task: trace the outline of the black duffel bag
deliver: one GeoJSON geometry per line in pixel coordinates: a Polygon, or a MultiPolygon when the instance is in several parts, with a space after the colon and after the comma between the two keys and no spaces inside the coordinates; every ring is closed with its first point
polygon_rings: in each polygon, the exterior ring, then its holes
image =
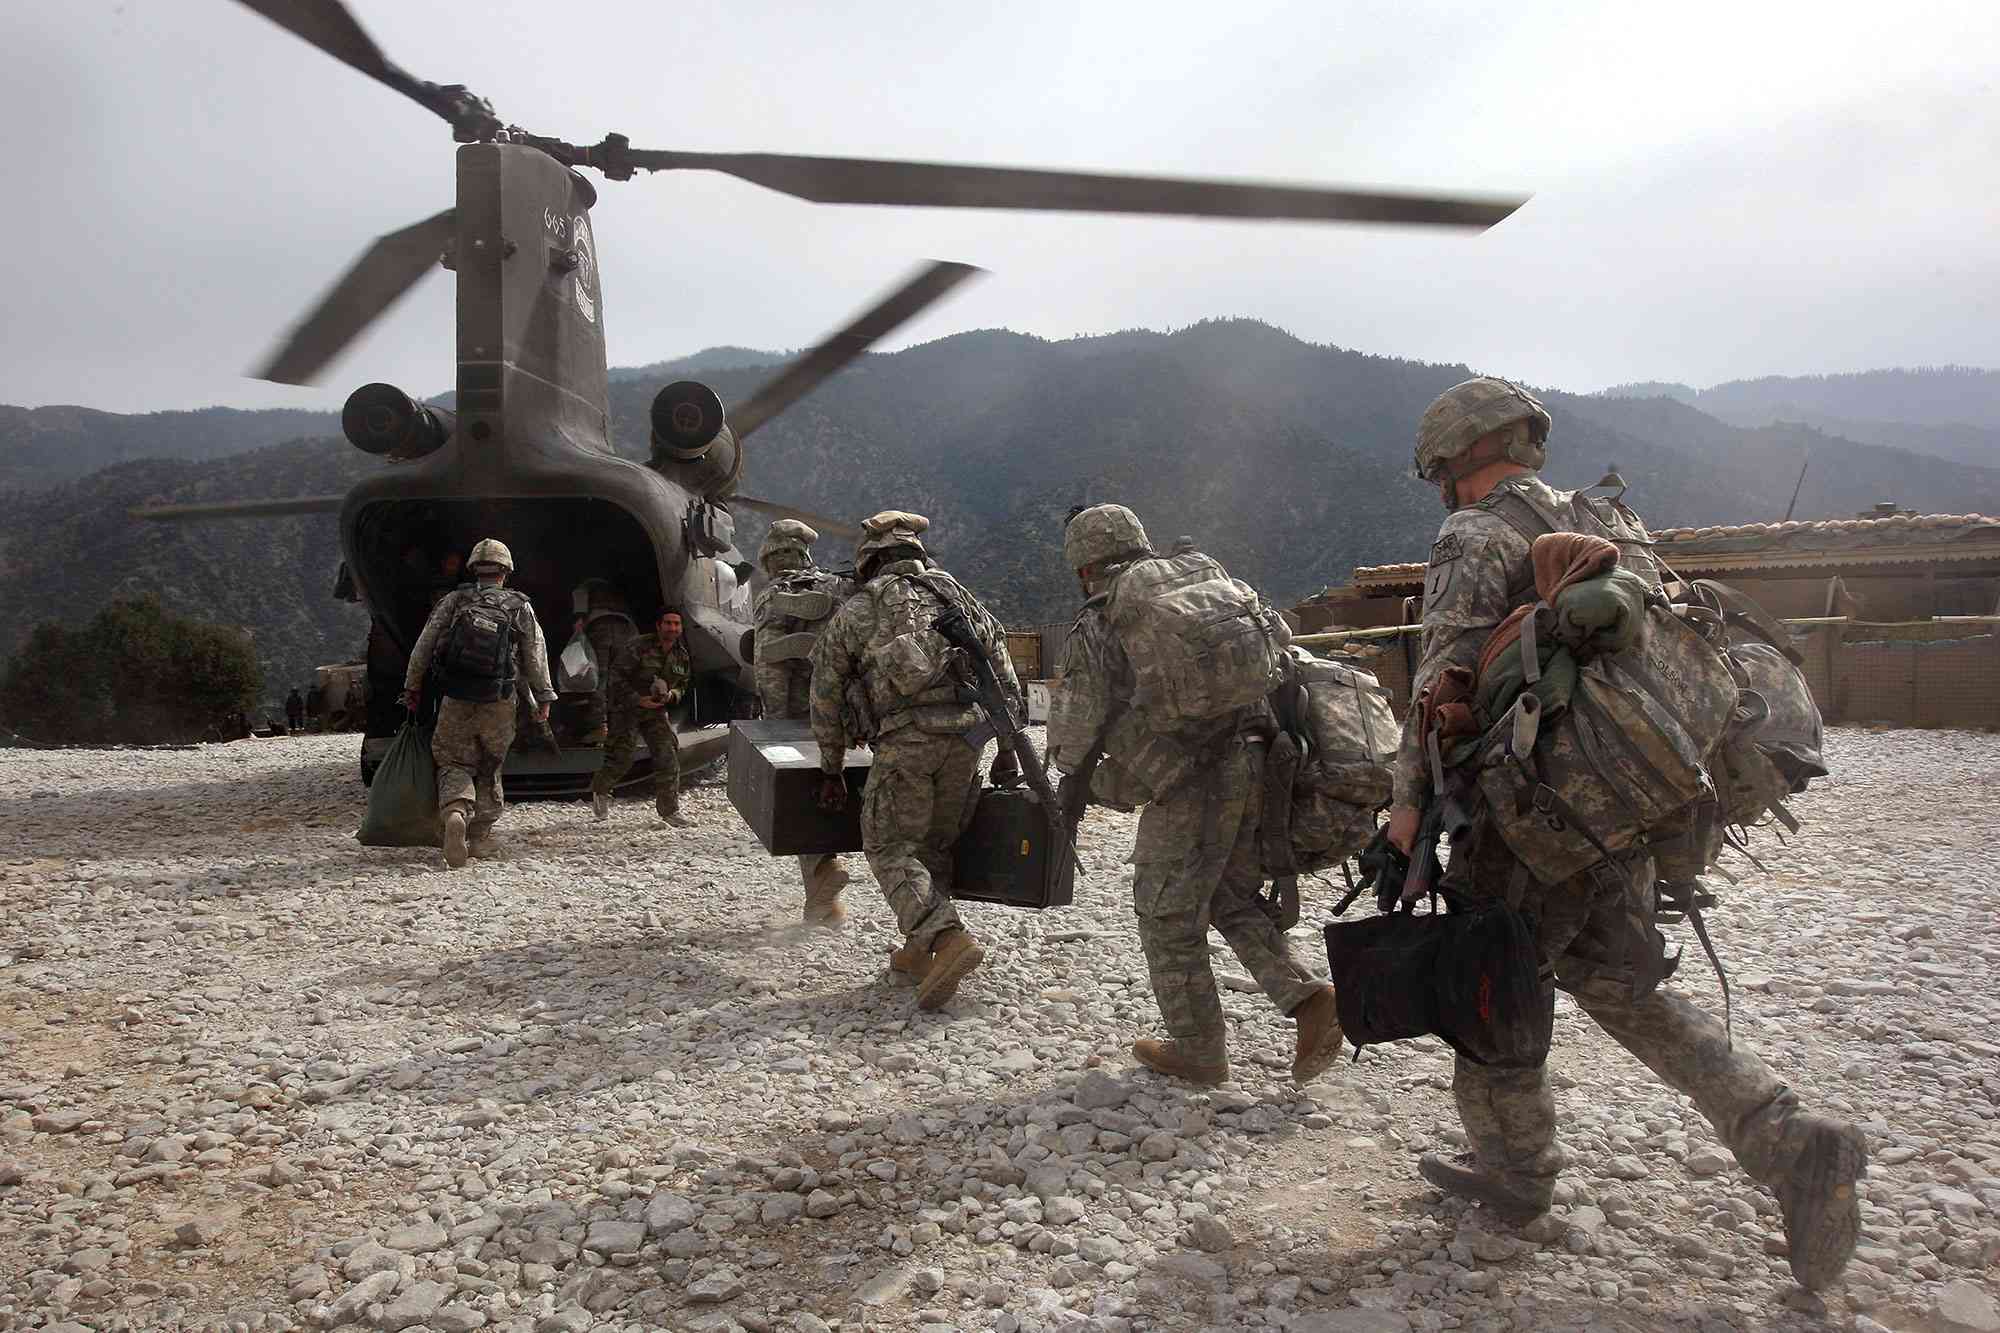
{"type": "Polygon", "coordinates": [[[1541,984],[1532,920],[1500,900],[1467,911],[1418,913],[1398,911],[1352,922],[1330,922],[1324,929],[1339,1021],[1344,1033],[1358,1048],[1372,1043],[1435,1035],[1473,1063],[1503,1068],[1536,1068],[1545,1062],[1552,1037],[1554,990],[1541,984]]]}

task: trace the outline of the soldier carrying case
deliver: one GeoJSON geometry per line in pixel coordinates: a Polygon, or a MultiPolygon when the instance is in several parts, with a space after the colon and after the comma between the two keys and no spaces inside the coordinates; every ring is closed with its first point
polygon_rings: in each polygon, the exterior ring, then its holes
{"type": "MultiPolygon", "coordinates": [[[[728,797],[764,848],[773,855],[839,854],[861,851],[860,796],[874,756],[867,749],[850,749],[844,759],[850,799],[843,810],[829,813],[817,804],[821,757],[806,720],[763,720],[733,722],[728,759],[728,797]]],[[[1074,896],[1073,864],[1062,854],[1038,798],[1024,787],[983,789],[969,828],[955,846],[953,898],[1035,909],[1071,904],[1074,896]]]]}

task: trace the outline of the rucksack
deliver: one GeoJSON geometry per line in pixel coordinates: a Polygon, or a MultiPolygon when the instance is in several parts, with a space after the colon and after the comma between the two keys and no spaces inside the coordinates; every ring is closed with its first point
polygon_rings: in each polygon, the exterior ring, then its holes
{"type": "Polygon", "coordinates": [[[516,676],[514,615],[528,601],[523,594],[495,586],[480,586],[462,593],[442,634],[436,660],[445,696],[469,702],[495,702],[513,697],[516,676]]]}
{"type": "Polygon", "coordinates": [[[1689,587],[1689,602],[1711,614],[1724,639],[1723,653],[1739,688],[1738,701],[1716,753],[1713,766],[1718,798],[1718,823],[1725,828],[1747,828],[1769,814],[1794,833],[1800,824],[1784,804],[1784,797],[1805,791],[1811,779],[1828,775],[1823,755],[1823,719],[1801,668],[1803,660],[1784,628],[1748,595],[1717,580],[1695,580],[1689,587]]]}
{"type": "Polygon", "coordinates": [[[1263,700],[1279,684],[1281,660],[1288,638],[1279,619],[1248,585],[1234,579],[1212,557],[1191,550],[1138,560],[1121,571],[1112,583],[1104,612],[1135,672],[1135,705],[1157,726],[1168,729],[1215,719],[1263,700]]]}
{"type": "MultiPolygon", "coordinates": [[[[1691,615],[1656,588],[1647,593],[1643,628],[1630,648],[1581,661],[1570,703],[1557,717],[1542,718],[1536,693],[1526,689],[1480,738],[1471,762],[1490,817],[1511,851],[1537,880],[1552,885],[1648,841],[1650,834],[1682,835],[1691,809],[1715,799],[1710,759],[1737,707],[1739,692],[1712,616],[1691,615]]],[[[1606,538],[1620,546],[1619,566],[1653,581],[1660,573],[1642,522],[1618,501],[1559,491],[1553,507],[1515,487],[1501,487],[1479,503],[1533,542],[1549,532],[1573,531],[1606,538]]],[[[1535,598],[1530,568],[1523,588],[1509,590],[1517,605],[1535,598]]],[[[1523,655],[1534,650],[1532,633],[1524,635],[1523,655]]]]}
{"type": "Polygon", "coordinates": [[[1527,689],[1479,739],[1472,763],[1490,818],[1514,855],[1541,883],[1555,884],[1647,841],[1649,833],[1683,828],[1688,808],[1714,796],[1707,762],[1737,705],[1737,684],[1719,652],[1657,593],[1647,606],[1645,626],[1635,646],[1580,663],[1569,705],[1553,718],[1541,719],[1537,693],[1527,689]]]}
{"type": "Polygon", "coordinates": [[[1401,741],[1387,693],[1374,675],[1356,666],[1321,659],[1294,647],[1282,658],[1283,681],[1270,697],[1282,736],[1274,742],[1267,772],[1272,780],[1263,823],[1263,869],[1272,877],[1308,872],[1337,864],[1364,846],[1374,834],[1376,813],[1388,803],[1393,789],[1389,765],[1401,741]],[[1289,802],[1281,794],[1289,781],[1289,802]]]}

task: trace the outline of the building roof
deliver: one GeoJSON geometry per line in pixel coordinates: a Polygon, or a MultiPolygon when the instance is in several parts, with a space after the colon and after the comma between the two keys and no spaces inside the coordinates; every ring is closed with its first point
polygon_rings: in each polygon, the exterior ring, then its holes
{"type": "MultiPolygon", "coordinates": [[[[1678,572],[1689,575],[1725,571],[1874,566],[2000,559],[2000,517],[1980,515],[1917,515],[1898,513],[1889,516],[1660,529],[1654,535],[1659,554],[1678,572]]],[[[1419,562],[1356,567],[1352,589],[1326,589],[1313,602],[1417,591],[1427,566],[1419,562]]]]}

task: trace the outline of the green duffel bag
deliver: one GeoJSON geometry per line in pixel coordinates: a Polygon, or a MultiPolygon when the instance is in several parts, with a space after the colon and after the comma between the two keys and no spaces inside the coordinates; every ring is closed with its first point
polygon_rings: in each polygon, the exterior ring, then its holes
{"type": "Polygon", "coordinates": [[[362,825],[355,835],[362,845],[388,847],[439,847],[436,768],[431,753],[431,731],[411,720],[401,727],[376,771],[368,791],[368,802],[362,825]]]}

